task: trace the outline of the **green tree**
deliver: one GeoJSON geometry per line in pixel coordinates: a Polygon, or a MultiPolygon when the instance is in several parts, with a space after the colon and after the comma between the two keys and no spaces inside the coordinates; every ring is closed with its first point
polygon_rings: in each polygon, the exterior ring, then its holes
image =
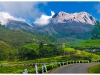
{"type": "Polygon", "coordinates": [[[31,43],[33,44],[28,44],[21,48],[21,50],[19,50],[19,55],[21,59],[34,59],[38,57],[39,51],[39,45],[35,43],[31,43]]]}
{"type": "Polygon", "coordinates": [[[100,39],[100,22],[99,21],[95,21],[97,22],[95,23],[94,28],[91,33],[92,36],[91,39],[100,39]]]}

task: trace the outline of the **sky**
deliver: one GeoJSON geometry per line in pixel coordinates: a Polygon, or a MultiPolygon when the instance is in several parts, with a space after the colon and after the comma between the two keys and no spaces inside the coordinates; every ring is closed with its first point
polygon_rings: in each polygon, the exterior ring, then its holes
{"type": "Polygon", "coordinates": [[[91,2],[93,1],[89,2],[91,1],[88,2],[75,1],[76,2],[72,1],[73,2],[67,1],[37,1],[39,2],[33,1],[28,1],[30,2],[23,1],[17,2],[19,1],[15,2],[16,1],[12,2],[13,1],[7,2],[2,2],[4,1],[0,2],[0,22],[1,20],[3,24],[6,24],[7,23],[7,19],[10,18],[18,20],[25,21],[31,24],[32,23],[41,24],[39,25],[44,25],[48,23],[49,23],[49,19],[53,17],[52,16],[56,13],[61,12],[59,11],[63,11],[67,13],[83,12],[84,11],[90,14],[97,19],[100,20],[100,1],[98,1],[94,2],[96,1],[91,2]]]}

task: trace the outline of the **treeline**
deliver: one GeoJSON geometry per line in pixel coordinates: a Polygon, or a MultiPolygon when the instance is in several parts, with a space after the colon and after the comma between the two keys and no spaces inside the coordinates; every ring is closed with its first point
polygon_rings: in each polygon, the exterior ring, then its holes
{"type": "Polygon", "coordinates": [[[51,44],[47,44],[39,43],[41,44],[34,43],[30,43],[32,44],[28,44],[24,46],[18,50],[18,55],[20,60],[26,60],[40,58],[45,57],[49,57],[53,56],[62,55],[64,53],[62,49],[57,47],[56,45],[51,44]]]}

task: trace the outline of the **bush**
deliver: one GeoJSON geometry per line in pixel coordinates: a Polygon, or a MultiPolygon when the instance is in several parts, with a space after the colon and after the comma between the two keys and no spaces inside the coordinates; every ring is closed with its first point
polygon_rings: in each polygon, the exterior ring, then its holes
{"type": "Polygon", "coordinates": [[[100,73],[100,64],[95,66],[94,66],[89,69],[89,73],[100,73]]]}

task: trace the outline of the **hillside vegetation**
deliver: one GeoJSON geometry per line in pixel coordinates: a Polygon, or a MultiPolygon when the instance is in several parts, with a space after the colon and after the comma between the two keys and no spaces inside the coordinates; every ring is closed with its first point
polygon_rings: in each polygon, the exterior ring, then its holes
{"type": "Polygon", "coordinates": [[[8,60],[13,56],[13,52],[10,46],[6,43],[2,41],[0,41],[0,60],[8,60]]]}
{"type": "Polygon", "coordinates": [[[50,38],[54,41],[56,40],[51,37],[53,36],[48,36],[42,35],[42,36],[29,33],[24,31],[18,30],[11,30],[7,28],[4,26],[0,25],[0,40],[1,40],[7,43],[13,47],[17,47],[18,48],[28,43],[35,42],[46,42],[50,43],[51,42],[50,38]]]}

